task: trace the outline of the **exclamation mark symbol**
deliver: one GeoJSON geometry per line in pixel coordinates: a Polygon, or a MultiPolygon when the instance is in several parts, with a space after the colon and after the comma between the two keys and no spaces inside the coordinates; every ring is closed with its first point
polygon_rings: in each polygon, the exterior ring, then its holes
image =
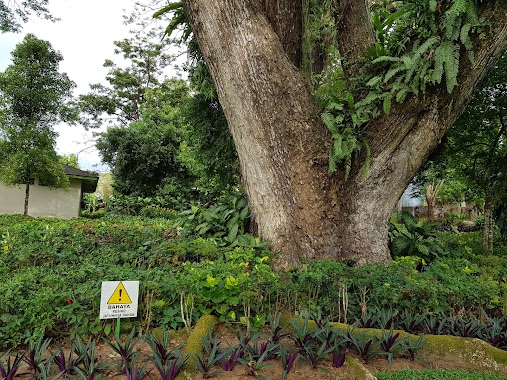
{"type": "Polygon", "coordinates": [[[119,301],[121,301],[122,293],[122,289],[119,289],[119,301]]]}

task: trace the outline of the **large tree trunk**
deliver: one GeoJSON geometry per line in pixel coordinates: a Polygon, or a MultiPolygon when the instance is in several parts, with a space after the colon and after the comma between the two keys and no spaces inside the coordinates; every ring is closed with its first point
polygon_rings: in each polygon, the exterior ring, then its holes
{"type": "MultiPolygon", "coordinates": [[[[245,190],[261,236],[272,243],[274,249],[284,252],[278,263],[283,266],[297,265],[304,258],[352,259],[359,264],[390,261],[387,240],[390,214],[408,183],[444,134],[458,116],[479,80],[507,45],[507,23],[493,23],[493,37],[478,48],[474,67],[463,74],[461,87],[448,96],[443,88],[434,88],[426,98],[409,100],[388,115],[371,122],[368,128],[368,141],[372,151],[370,169],[366,177],[361,174],[360,165],[356,165],[347,179],[342,173],[330,175],[328,171],[328,156],[331,140],[316,111],[302,76],[287,54],[282,40],[271,24],[263,4],[257,0],[184,0],[193,30],[209,66],[234,139],[240,161],[245,190]]],[[[354,54],[360,54],[371,35],[371,27],[362,16],[341,19],[344,32],[349,34],[348,43],[359,48],[346,50],[348,62],[355,62],[354,54]],[[364,33],[353,33],[354,28],[358,31],[364,29],[364,33]]],[[[362,6],[349,8],[367,15],[366,2],[359,2],[362,6]]],[[[506,18],[505,9],[499,17],[506,18]]]]}

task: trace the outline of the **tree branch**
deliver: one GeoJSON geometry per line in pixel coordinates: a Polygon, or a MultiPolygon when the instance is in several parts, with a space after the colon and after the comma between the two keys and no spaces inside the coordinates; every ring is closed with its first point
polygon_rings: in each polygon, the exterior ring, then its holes
{"type": "Polygon", "coordinates": [[[369,48],[375,45],[375,37],[371,19],[368,0],[338,0],[338,10],[336,18],[336,23],[339,29],[337,34],[340,53],[344,59],[343,64],[344,76],[349,80],[361,73],[360,66],[361,57],[367,54],[369,48]]]}
{"type": "Polygon", "coordinates": [[[301,63],[301,51],[302,29],[302,1],[286,0],[280,0],[276,1],[270,0],[263,0],[264,4],[265,14],[281,42],[285,52],[292,63],[299,68],[301,63]]]}

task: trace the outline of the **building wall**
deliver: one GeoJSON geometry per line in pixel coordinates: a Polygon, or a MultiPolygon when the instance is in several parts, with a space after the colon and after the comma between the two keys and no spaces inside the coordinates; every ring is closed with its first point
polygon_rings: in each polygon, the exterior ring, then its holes
{"type": "MultiPolygon", "coordinates": [[[[28,212],[30,216],[39,217],[57,217],[67,219],[79,216],[81,196],[81,180],[74,179],[70,179],[69,189],[56,189],[36,184],[30,186],[29,207],[28,212]]],[[[0,182],[0,214],[23,214],[25,193],[25,185],[8,187],[0,182]]]]}

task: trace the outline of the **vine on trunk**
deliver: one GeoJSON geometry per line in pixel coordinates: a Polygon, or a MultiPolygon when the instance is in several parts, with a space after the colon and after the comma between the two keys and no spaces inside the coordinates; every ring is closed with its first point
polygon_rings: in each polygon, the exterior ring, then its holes
{"type": "MultiPolygon", "coordinates": [[[[329,130],[333,143],[329,155],[329,172],[335,172],[342,163],[346,176],[350,173],[354,160],[363,152],[362,174],[367,176],[370,153],[366,137],[366,127],[368,122],[384,113],[389,114],[393,102],[401,103],[409,96],[425,96],[427,86],[443,84],[445,78],[446,89],[450,94],[457,84],[462,48],[467,52],[469,60],[473,61],[472,34],[484,39],[484,20],[479,19],[478,6],[484,0],[416,0],[394,1],[382,0],[372,1],[371,10],[376,41],[363,61],[366,74],[353,79],[350,87],[345,78],[336,36],[339,32],[338,21],[338,0],[303,0],[302,72],[307,78],[317,104],[322,111],[322,121],[329,130]]],[[[154,17],[160,17],[167,13],[172,13],[172,19],[166,31],[167,36],[182,26],[182,40],[191,40],[190,29],[182,2],[173,2],[155,13],[154,17]]]]}
{"type": "MultiPolygon", "coordinates": [[[[369,150],[366,138],[366,124],[383,113],[389,114],[393,101],[401,103],[410,95],[425,96],[427,86],[441,84],[445,81],[447,90],[450,94],[457,84],[462,47],[467,51],[469,60],[473,60],[471,36],[475,34],[484,38],[484,21],[479,19],[476,0],[408,0],[403,2],[375,1],[371,8],[376,42],[364,59],[365,75],[353,79],[351,89],[347,86],[341,65],[342,60],[333,43],[327,43],[328,53],[323,72],[310,74],[310,83],[318,82],[314,95],[322,110],[322,120],[331,133],[333,143],[329,156],[329,172],[337,171],[339,163],[343,164],[347,177],[351,169],[354,158],[364,149],[363,175],[367,174],[369,159],[369,150]]],[[[309,41],[329,41],[330,35],[329,30],[337,31],[337,25],[333,28],[329,27],[329,15],[336,14],[337,0],[306,0],[309,15],[305,19],[311,24],[305,25],[304,50],[305,57],[313,58],[309,41]],[[321,35],[314,32],[321,29],[321,35]]],[[[305,67],[313,67],[311,61],[305,67]]]]}

